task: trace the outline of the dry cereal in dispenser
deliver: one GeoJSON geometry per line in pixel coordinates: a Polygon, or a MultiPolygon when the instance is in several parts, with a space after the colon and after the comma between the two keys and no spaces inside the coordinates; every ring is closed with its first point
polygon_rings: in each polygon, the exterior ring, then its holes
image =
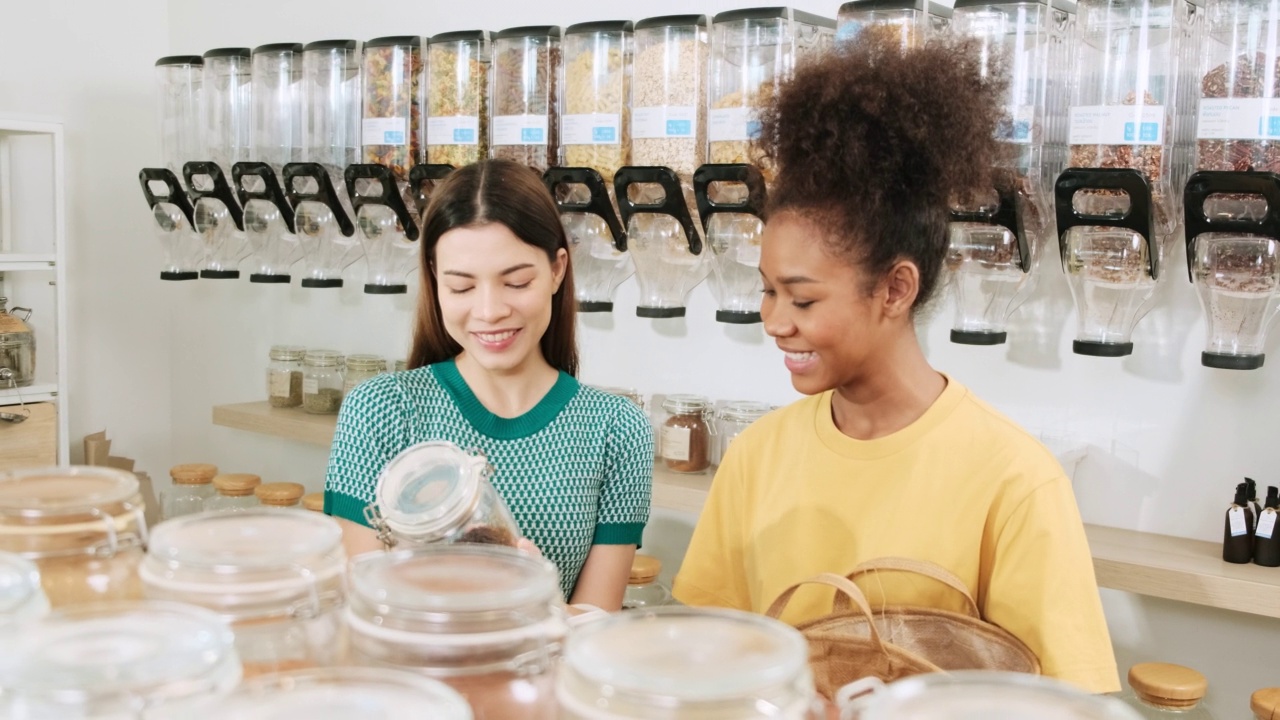
{"type": "Polygon", "coordinates": [[[632,164],[640,166],[663,166],[671,168],[687,183],[706,157],[706,127],[705,118],[708,41],[707,17],[701,15],[681,15],[646,19],[637,23],[635,32],[636,52],[632,91],[632,164]]]}
{"type": "Polygon", "coordinates": [[[564,111],[562,117],[563,166],[592,168],[608,183],[612,183],[616,169],[629,163],[630,127],[628,103],[632,71],[632,48],[633,24],[629,21],[609,21],[578,24],[566,29],[564,44],[564,111]]]}
{"type": "Polygon", "coordinates": [[[409,172],[420,156],[421,105],[420,82],[422,71],[421,38],[414,36],[381,37],[365,43],[363,53],[363,97],[362,143],[364,162],[384,165],[391,169],[399,181],[407,183],[409,172]]]}
{"type": "Polygon", "coordinates": [[[427,103],[426,162],[460,167],[487,158],[489,151],[489,97],[491,56],[490,37],[487,31],[476,30],[445,33],[431,37],[428,44],[426,97],[427,103]]]}
{"type": "Polygon", "coordinates": [[[559,87],[561,30],[557,26],[515,27],[494,35],[493,83],[491,133],[491,157],[525,164],[541,173],[557,162],[559,149],[559,87]]]}

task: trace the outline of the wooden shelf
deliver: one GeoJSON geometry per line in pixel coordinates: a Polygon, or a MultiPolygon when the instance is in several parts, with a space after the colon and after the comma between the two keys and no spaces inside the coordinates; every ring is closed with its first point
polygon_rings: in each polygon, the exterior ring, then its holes
{"type": "MultiPolygon", "coordinates": [[[[1100,587],[1280,619],[1280,568],[1230,564],[1221,560],[1221,544],[1093,525],[1085,525],[1100,587]]],[[[332,439],[337,416],[309,415],[297,409],[274,409],[266,401],[214,407],[213,422],[218,425],[276,436],[327,447],[332,439]]],[[[700,514],[712,481],[712,475],[679,475],[658,467],[654,471],[653,506],[695,514],[700,514]]]]}

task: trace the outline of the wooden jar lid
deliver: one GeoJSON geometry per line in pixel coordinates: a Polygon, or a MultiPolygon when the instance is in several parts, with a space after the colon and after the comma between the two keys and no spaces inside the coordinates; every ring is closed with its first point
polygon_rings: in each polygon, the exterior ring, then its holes
{"type": "Polygon", "coordinates": [[[258,475],[243,473],[224,474],[214,477],[212,481],[214,486],[220,494],[225,496],[238,497],[247,496],[254,493],[254,488],[261,484],[261,479],[258,475]]]}
{"type": "Polygon", "coordinates": [[[630,572],[628,584],[641,584],[651,582],[660,574],[662,565],[658,558],[646,555],[637,554],[634,558],[630,572]]]}
{"type": "Polygon", "coordinates": [[[174,484],[189,485],[198,485],[209,484],[218,473],[218,469],[216,465],[200,463],[174,465],[169,472],[174,484]]]}
{"type": "Polygon", "coordinates": [[[1251,708],[1257,720],[1280,720],[1280,687],[1271,687],[1258,690],[1251,695],[1251,708]]]}
{"type": "Polygon", "coordinates": [[[1142,663],[1133,666],[1129,671],[1128,678],[1129,683],[1139,698],[1155,706],[1167,708],[1193,708],[1205,697],[1208,684],[1204,675],[1193,669],[1179,665],[1164,663],[1142,663]]]}
{"type": "Polygon", "coordinates": [[[323,512],[324,506],[324,492],[317,492],[304,495],[301,501],[302,506],[308,510],[318,512],[323,512]]]}
{"type": "Polygon", "coordinates": [[[297,504],[305,492],[305,487],[298,483],[288,482],[277,482],[258,485],[253,491],[263,505],[274,506],[291,506],[297,504]]]}

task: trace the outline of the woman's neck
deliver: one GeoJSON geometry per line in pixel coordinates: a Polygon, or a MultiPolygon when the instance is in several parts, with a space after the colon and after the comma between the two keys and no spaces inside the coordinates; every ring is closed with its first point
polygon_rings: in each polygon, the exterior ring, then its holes
{"type": "Polygon", "coordinates": [[[946,388],[947,379],[930,366],[912,329],[881,348],[857,377],[835,390],[832,400],[832,416],[837,428],[845,435],[858,440],[871,440],[890,435],[907,427],[924,415],[946,388]]]}
{"type": "Polygon", "coordinates": [[[508,371],[498,372],[484,368],[464,351],[454,359],[460,375],[483,406],[495,415],[504,418],[516,418],[530,411],[547,395],[559,378],[559,371],[552,367],[540,353],[535,353],[519,366],[508,371]]]}

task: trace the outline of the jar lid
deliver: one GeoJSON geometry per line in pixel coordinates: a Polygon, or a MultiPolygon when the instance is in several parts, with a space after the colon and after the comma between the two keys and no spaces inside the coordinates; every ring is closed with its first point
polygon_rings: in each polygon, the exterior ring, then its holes
{"type": "Polygon", "coordinates": [[[278,673],[246,681],[229,696],[210,701],[210,708],[217,707],[217,716],[239,720],[349,720],[353,718],[400,718],[421,717],[433,720],[472,720],[470,705],[458,692],[441,682],[423,677],[405,669],[344,667],[315,669],[278,673]]]}
{"type": "Polygon", "coordinates": [[[1191,708],[1204,698],[1207,691],[1207,680],[1204,675],[1193,669],[1181,665],[1154,662],[1136,664],[1129,669],[1128,682],[1140,699],[1152,705],[1169,708],[1191,708]]]}
{"type": "Polygon", "coordinates": [[[615,697],[660,697],[664,706],[708,703],[743,698],[770,698],[799,681],[809,682],[807,643],[798,631],[778,621],[741,611],[664,607],[641,613],[623,613],[577,627],[568,639],[561,673],[568,676],[569,685],[607,687],[615,697]]]}
{"type": "Polygon", "coordinates": [[[114,515],[127,508],[112,508],[131,503],[139,504],[138,498],[139,486],[136,477],[131,473],[112,468],[94,466],[51,467],[0,471],[0,515],[10,514],[28,517],[71,516],[105,510],[114,515]]]}
{"type": "Polygon", "coordinates": [[[1113,697],[1089,694],[1064,682],[1050,678],[1019,673],[990,671],[953,671],[946,674],[919,675],[899,680],[868,696],[854,701],[853,707],[860,720],[950,720],[957,717],[1050,718],[1057,720],[1141,720],[1141,716],[1123,701],[1113,697]]]}
{"type": "Polygon", "coordinates": [[[667,395],[663,401],[663,409],[672,414],[686,414],[703,411],[710,405],[708,399],[702,396],[687,394],[667,395]]]}
{"type": "Polygon", "coordinates": [[[721,418],[731,421],[743,423],[750,423],[764,416],[772,410],[772,406],[766,403],[751,401],[732,401],[721,407],[718,414],[721,418]]]}
{"type": "Polygon", "coordinates": [[[216,465],[200,463],[174,465],[170,470],[171,477],[175,484],[194,485],[209,484],[218,473],[218,469],[216,465]]]}
{"type": "Polygon", "coordinates": [[[304,358],[305,364],[317,367],[329,367],[341,365],[343,361],[343,357],[341,353],[331,350],[317,349],[315,350],[306,350],[304,358]]]}
{"type": "Polygon", "coordinates": [[[388,527],[395,535],[421,542],[441,540],[470,516],[481,494],[481,483],[490,470],[484,456],[466,452],[452,443],[444,441],[429,441],[411,446],[392,459],[379,475],[374,495],[379,510],[388,527]]]}
{"type": "Polygon", "coordinates": [[[10,625],[16,626],[20,623],[31,620],[48,611],[49,607],[48,601],[44,597],[38,569],[33,563],[15,554],[0,551],[0,628],[10,625]]]}
{"type": "Polygon", "coordinates": [[[254,489],[254,493],[264,505],[294,505],[305,495],[305,487],[299,483],[287,482],[277,482],[257,485],[254,489]]]}
{"type": "Polygon", "coordinates": [[[360,627],[396,628],[406,634],[449,632],[451,628],[466,628],[458,632],[474,633],[516,629],[559,618],[562,601],[556,568],[549,561],[506,546],[457,544],[436,546],[386,553],[369,553],[356,557],[350,567],[351,614],[365,621],[360,627]]]}
{"type": "Polygon", "coordinates": [[[1272,720],[1280,714],[1280,687],[1264,688],[1254,692],[1251,697],[1251,708],[1257,720],[1272,720]]]}
{"type": "Polygon", "coordinates": [[[354,354],[346,357],[345,363],[347,368],[351,370],[386,370],[386,362],[384,358],[380,356],[371,354],[354,354]]]}
{"type": "Polygon", "coordinates": [[[269,353],[270,360],[287,361],[302,361],[306,354],[306,348],[302,346],[282,345],[271,346],[269,353]]]}
{"type": "Polygon", "coordinates": [[[631,567],[628,584],[644,584],[652,581],[661,573],[662,563],[658,558],[647,555],[640,554],[636,554],[631,567]]]}
{"type": "Polygon", "coordinates": [[[345,560],[340,526],[332,518],[300,510],[257,508],[234,513],[212,512],[183,516],[163,522],[152,531],[147,554],[138,571],[149,597],[189,602],[229,615],[240,616],[266,614],[295,606],[299,601],[327,601],[314,596],[334,583],[340,583],[345,560]]]}
{"type": "Polygon", "coordinates": [[[317,492],[304,495],[302,498],[301,503],[304,508],[310,511],[323,512],[324,506],[324,492],[317,492]]]}
{"type": "Polygon", "coordinates": [[[150,601],[75,607],[57,612],[7,637],[4,653],[0,653],[0,685],[13,691],[11,697],[34,710],[32,717],[101,717],[118,713],[131,718],[140,705],[152,706],[164,702],[229,691],[240,679],[241,671],[230,628],[216,615],[204,609],[172,603],[150,601]]]}
{"type": "Polygon", "coordinates": [[[234,473],[230,474],[221,474],[214,477],[212,483],[219,493],[225,496],[238,497],[252,495],[255,489],[261,482],[260,476],[246,473],[234,473]]]}

